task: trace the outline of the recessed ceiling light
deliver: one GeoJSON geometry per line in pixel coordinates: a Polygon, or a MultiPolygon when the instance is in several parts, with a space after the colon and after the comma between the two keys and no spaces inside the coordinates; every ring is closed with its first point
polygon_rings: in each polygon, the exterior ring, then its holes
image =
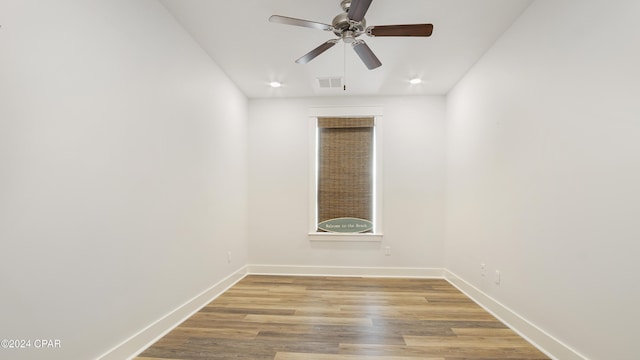
{"type": "Polygon", "coordinates": [[[418,78],[413,78],[409,80],[410,84],[414,85],[421,84],[423,82],[422,79],[418,78]]]}
{"type": "Polygon", "coordinates": [[[278,88],[282,86],[282,83],[281,83],[277,81],[273,81],[268,84],[273,88],[278,88]]]}

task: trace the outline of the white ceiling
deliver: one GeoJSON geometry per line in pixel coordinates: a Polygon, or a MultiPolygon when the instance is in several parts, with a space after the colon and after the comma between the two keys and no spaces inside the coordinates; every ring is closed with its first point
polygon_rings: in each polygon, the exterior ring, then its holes
{"type": "Polygon", "coordinates": [[[211,57],[249,98],[354,95],[423,95],[446,94],[468,70],[529,5],[532,0],[374,0],[366,16],[367,25],[430,23],[434,25],[433,36],[426,38],[375,38],[362,36],[383,64],[379,69],[368,70],[349,46],[341,42],[309,63],[302,65],[294,63],[296,59],[335,36],[331,32],[268,22],[269,16],[276,14],[330,24],[334,16],[342,12],[339,0],[160,0],[211,57]],[[320,89],[317,77],[344,77],[347,89],[320,89]],[[425,81],[418,85],[410,85],[407,80],[418,75],[425,81]],[[277,89],[269,88],[268,83],[275,80],[282,82],[283,86],[277,89]]]}

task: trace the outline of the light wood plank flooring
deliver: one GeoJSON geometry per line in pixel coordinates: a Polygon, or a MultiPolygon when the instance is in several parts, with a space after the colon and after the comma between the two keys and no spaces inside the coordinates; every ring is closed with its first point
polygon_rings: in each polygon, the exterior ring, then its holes
{"type": "Polygon", "coordinates": [[[550,359],[543,354],[444,280],[434,279],[383,279],[375,278],[264,276],[251,275],[246,277],[142,353],[136,360],[178,359],[325,360],[409,360],[423,359],[436,360],[491,359],[513,360],[522,359],[550,359]]]}

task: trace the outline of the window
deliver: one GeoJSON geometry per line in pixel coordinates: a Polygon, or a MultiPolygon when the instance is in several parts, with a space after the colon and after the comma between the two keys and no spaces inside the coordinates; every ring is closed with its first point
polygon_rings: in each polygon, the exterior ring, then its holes
{"type": "Polygon", "coordinates": [[[312,139],[313,147],[310,159],[313,167],[310,200],[310,237],[314,240],[380,240],[381,233],[380,184],[379,180],[380,160],[377,154],[380,136],[380,116],[369,114],[353,116],[356,111],[341,108],[336,111],[318,111],[318,116],[311,117],[312,139]],[[341,112],[345,115],[337,116],[341,112]]]}
{"type": "Polygon", "coordinates": [[[371,232],[373,228],[373,195],[374,121],[373,117],[361,118],[348,118],[320,117],[317,121],[318,133],[317,176],[317,210],[318,232],[361,233],[371,232]]]}

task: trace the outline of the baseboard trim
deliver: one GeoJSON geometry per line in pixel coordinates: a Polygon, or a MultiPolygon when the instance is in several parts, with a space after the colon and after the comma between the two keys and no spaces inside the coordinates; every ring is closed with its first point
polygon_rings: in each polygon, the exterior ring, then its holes
{"type": "Polygon", "coordinates": [[[358,267],[310,266],[263,265],[246,265],[148,326],[97,358],[101,360],[109,360],[132,359],[165,335],[249,274],[258,275],[326,276],[359,277],[437,278],[446,280],[547,355],[553,359],[572,360],[590,360],[584,356],[538,327],[507,307],[483,292],[449,270],[441,268],[404,268],[358,267]]]}
{"type": "Polygon", "coordinates": [[[506,306],[491,297],[450,271],[445,269],[444,276],[446,280],[465,294],[486,310],[508,326],[547,355],[553,359],[570,360],[588,360],[587,358],[527,320],[506,306]]]}
{"type": "Polygon", "coordinates": [[[345,277],[349,276],[366,277],[387,277],[410,278],[444,278],[444,269],[438,268],[398,268],[376,267],[347,267],[325,266],[292,266],[270,265],[247,265],[247,271],[249,274],[262,275],[294,275],[317,276],[341,276],[345,277]]]}
{"type": "Polygon", "coordinates": [[[132,359],[180,324],[216,298],[247,275],[246,265],[212,286],[177,308],[138,332],[109,351],[98,358],[101,360],[111,360],[132,359]]]}

